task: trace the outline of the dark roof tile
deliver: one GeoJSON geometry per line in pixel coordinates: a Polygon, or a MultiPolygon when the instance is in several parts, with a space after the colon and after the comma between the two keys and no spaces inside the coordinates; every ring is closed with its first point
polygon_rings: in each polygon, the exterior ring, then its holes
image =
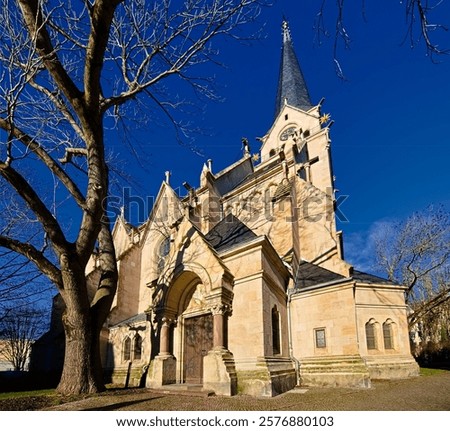
{"type": "Polygon", "coordinates": [[[232,214],[229,214],[204,236],[216,251],[222,251],[236,245],[244,243],[257,237],[255,233],[242,222],[232,214]]]}
{"type": "Polygon", "coordinates": [[[314,264],[304,261],[302,261],[299,266],[298,271],[298,277],[296,281],[295,289],[299,290],[310,287],[316,285],[339,280],[343,280],[346,278],[339,274],[333,272],[314,264]]]}

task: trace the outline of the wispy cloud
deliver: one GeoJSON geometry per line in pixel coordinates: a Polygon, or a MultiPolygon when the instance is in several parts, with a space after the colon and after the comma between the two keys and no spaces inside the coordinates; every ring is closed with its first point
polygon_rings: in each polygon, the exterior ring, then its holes
{"type": "Polygon", "coordinates": [[[398,219],[379,219],[372,223],[367,230],[363,231],[350,233],[344,236],[344,248],[345,260],[354,266],[357,270],[370,273],[381,276],[386,276],[377,264],[376,249],[376,243],[378,239],[394,229],[398,219]]]}

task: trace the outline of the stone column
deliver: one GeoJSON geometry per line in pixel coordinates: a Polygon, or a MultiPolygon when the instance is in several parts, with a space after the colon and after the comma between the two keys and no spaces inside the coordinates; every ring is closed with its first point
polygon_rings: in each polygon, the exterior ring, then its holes
{"type": "Polygon", "coordinates": [[[306,173],[306,180],[309,184],[311,181],[311,166],[309,162],[306,162],[304,165],[304,166],[306,173]]]}
{"type": "Polygon", "coordinates": [[[159,354],[154,359],[151,364],[147,378],[146,386],[152,388],[159,388],[168,384],[172,384],[176,382],[176,360],[172,355],[170,351],[170,327],[174,321],[164,316],[161,320],[159,354]]]}
{"type": "Polygon", "coordinates": [[[163,318],[162,319],[162,324],[160,334],[160,347],[159,356],[168,356],[171,354],[169,350],[170,340],[170,330],[171,320],[165,317],[163,318]]]}
{"type": "Polygon", "coordinates": [[[237,378],[233,356],[225,347],[226,315],[229,310],[229,306],[222,304],[218,304],[211,308],[213,316],[213,348],[203,359],[204,368],[203,377],[203,388],[214,391],[217,395],[225,395],[229,396],[237,393],[237,378]]]}
{"type": "Polygon", "coordinates": [[[222,304],[212,307],[213,321],[213,350],[226,350],[225,343],[225,332],[226,324],[225,326],[226,313],[228,310],[228,306],[222,304]]]}

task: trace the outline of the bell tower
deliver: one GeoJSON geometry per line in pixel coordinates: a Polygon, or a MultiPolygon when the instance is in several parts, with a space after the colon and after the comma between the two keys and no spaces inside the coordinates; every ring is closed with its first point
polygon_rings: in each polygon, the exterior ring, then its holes
{"type": "Polygon", "coordinates": [[[329,115],[322,113],[322,101],[317,104],[313,104],[297,57],[294,48],[288,22],[284,20],[282,24],[282,49],[279,73],[278,86],[275,104],[275,117],[273,125],[269,131],[262,139],[261,162],[265,163],[282,153],[289,165],[293,168],[300,178],[318,188],[329,196],[333,196],[333,179],[330,149],[329,127],[331,124],[329,115]]]}

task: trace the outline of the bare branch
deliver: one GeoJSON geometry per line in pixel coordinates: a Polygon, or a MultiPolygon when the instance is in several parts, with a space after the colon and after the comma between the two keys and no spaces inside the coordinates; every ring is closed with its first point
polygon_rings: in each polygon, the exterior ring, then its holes
{"type": "Polygon", "coordinates": [[[0,174],[4,179],[10,183],[17,193],[27,204],[31,210],[35,213],[42,225],[45,231],[54,245],[57,252],[60,253],[67,247],[67,242],[59,224],[53,215],[24,177],[21,175],[13,168],[6,163],[0,162],[0,174]]]}
{"type": "Polygon", "coordinates": [[[46,68],[51,74],[60,89],[61,89],[77,111],[81,111],[82,105],[82,94],[76,86],[68,74],[63,65],[60,61],[52,44],[50,36],[46,28],[46,22],[43,16],[39,0],[17,0],[22,11],[23,16],[31,38],[46,68]]]}
{"type": "Polygon", "coordinates": [[[78,187],[68,175],[61,168],[58,164],[47,152],[42,146],[37,143],[29,136],[24,133],[16,127],[12,126],[9,122],[4,119],[0,118],[0,127],[6,131],[38,156],[41,161],[58,177],[80,206],[83,209],[85,205],[85,199],[78,187]]]}
{"type": "Polygon", "coordinates": [[[45,257],[43,253],[30,244],[24,243],[11,238],[0,235],[0,246],[11,250],[24,256],[36,265],[42,273],[46,275],[54,284],[60,288],[63,286],[60,270],[51,262],[45,257]]]}
{"type": "Polygon", "coordinates": [[[89,154],[85,148],[66,148],[64,157],[58,160],[63,164],[70,163],[74,155],[75,156],[80,156],[85,157],[89,154]]]}

